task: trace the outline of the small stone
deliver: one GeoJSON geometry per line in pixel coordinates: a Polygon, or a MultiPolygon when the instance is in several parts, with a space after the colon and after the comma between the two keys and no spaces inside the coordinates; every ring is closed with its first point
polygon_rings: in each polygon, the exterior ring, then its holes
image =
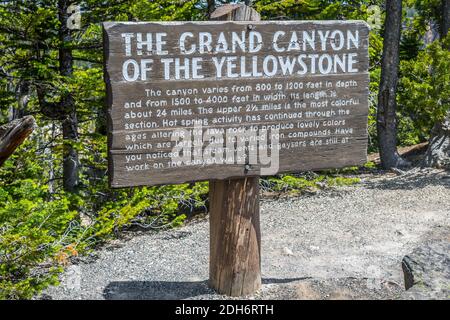
{"type": "Polygon", "coordinates": [[[391,171],[398,175],[404,175],[406,172],[400,169],[396,168],[391,168],[391,171]]]}
{"type": "Polygon", "coordinates": [[[290,248],[284,247],[283,250],[283,252],[285,255],[292,256],[293,254],[292,250],[288,249],[290,248]]]}

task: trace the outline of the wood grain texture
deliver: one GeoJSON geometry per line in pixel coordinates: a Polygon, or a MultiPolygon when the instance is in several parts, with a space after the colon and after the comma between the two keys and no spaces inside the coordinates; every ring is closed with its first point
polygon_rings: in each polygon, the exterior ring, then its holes
{"type": "MultiPolygon", "coordinates": [[[[209,196],[210,202],[210,272],[209,285],[219,293],[231,296],[241,296],[255,293],[261,286],[261,244],[259,198],[259,176],[246,178],[221,180],[210,180],[209,184],[210,190],[209,196]]],[[[259,19],[252,8],[242,5],[219,17],[225,20],[246,20],[259,19]]]]}
{"type": "MultiPolygon", "coordinates": [[[[104,24],[104,29],[108,36],[108,59],[106,65],[110,75],[110,82],[126,83],[121,75],[123,61],[128,59],[151,58],[157,60],[161,58],[173,58],[186,57],[180,53],[179,38],[182,33],[188,31],[195,35],[192,42],[198,44],[197,33],[202,32],[207,32],[211,34],[213,41],[211,50],[200,53],[198,46],[195,53],[186,55],[187,58],[196,57],[204,57],[204,71],[205,79],[215,78],[212,67],[211,56],[220,58],[231,54],[217,52],[214,45],[222,32],[229,36],[233,31],[240,36],[244,32],[247,39],[251,31],[258,32],[262,35],[263,47],[257,53],[244,52],[237,48],[237,55],[247,57],[257,56],[261,58],[269,54],[275,54],[282,57],[293,55],[315,53],[313,54],[330,53],[330,46],[333,41],[329,39],[326,48],[322,48],[319,34],[315,34],[313,41],[315,47],[312,51],[307,41],[302,38],[303,32],[314,32],[319,30],[324,33],[338,30],[345,34],[349,30],[359,33],[361,45],[357,50],[350,50],[345,46],[335,53],[342,53],[359,52],[359,58],[356,65],[361,72],[368,69],[368,40],[369,30],[366,23],[362,21],[271,21],[239,22],[210,21],[206,22],[171,22],[154,22],[138,23],[120,22],[104,24]],[[154,38],[156,33],[168,33],[165,40],[168,53],[164,55],[158,55],[155,49],[157,44],[153,43],[153,52],[143,51],[140,56],[133,47],[130,56],[124,56],[123,39],[121,34],[130,33],[140,33],[144,35],[150,32],[154,38]],[[287,47],[291,42],[291,32],[298,32],[299,38],[296,42],[302,47],[305,42],[305,50],[277,52],[274,51],[272,37],[276,31],[284,31],[286,35],[278,39],[279,47],[287,47]]],[[[153,78],[151,79],[153,83],[167,80],[162,78],[161,64],[155,63],[152,70],[153,78]]],[[[238,63],[237,70],[241,68],[238,63]]],[[[280,70],[277,75],[281,75],[280,70]]],[[[230,42],[230,38],[226,39],[230,42]]]]}
{"type": "Polygon", "coordinates": [[[368,70],[368,28],[366,23],[361,21],[247,21],[251,19],[259,20],[258,14],[243,5],[227,5],[214,12],[214,18],[227,21],[181,22],[110,22],[104,24],[105,75],[107,91],[109,128],[108,147],[110,186],[117,187],[166,184],[261,175],[263,166],[256,164],[249,171],[241,164],[171,166],[170,157],[154,159],[160,153],[168,153],[173,147],[167,134],[178,129],[192,129],[194,120],[204,121],[203,129],[221,129],[259,127],[291,124],[297,126],[290,129],[280,129],[280,142],[284,145],[294,146],[306,141],[303,147],[281,148],[278,173],[297,171],[329,169],[362,164],[366,161],[369,78],[368,70]],[[305,74],[285,74],[280,63],[272,76],[257,75],[263,66],[263,58],[272,55],[281,61],[298,58],[300,54],[338,54],[346,59],[351,52],[358,54],[353,66],[359,71],[348,73],[337,70],[325,75],[311,70],[305,74]],[[247,42],[250,32],[260,32],[264,46],[255,54],[239,48],[235,53],[218,52],[214,49],[204,52],[197,51],[189,55],[181,54],[179,39],[184,32],[192,32],[189,44],[197,43],[200,33],[208,32],[214,40],[221,36],[232,40],[232,34],[244,35],[247,42]],[[180,64],[194,57],[202,58],[202,79],[184,78],[171,70],[168,79],[164,74],[165,67],[161,59],[179,59],[180,64]],[[329,48],[337,43],[329,39],[324,49],[317,30],[330,34],[334,31],[359,33],[359,48],[344,47],[336,52],[329,48]],[[152,69],[147,80],[125,81],[123,74],[123,64],[129,59],[139,62],[143,59],[153,59],[152,69]],[[346,121],[339,127],[353,130],[348,135],[336,131],[332,126],[327,134],[317,133],[316,138],[323,139],[323,145],[310,144],[315,138],[299,139],[296,133],[311,131],[307,122],[314,122],[314,130],[325,132],[327,120],[346,121]],[[219,78],[213,59],[229,58],[237,55],[234,70],[240,77],[230,77],[225,73],[219,78]],[[305,46],[305,50],[276,52],[272,43],[273,35],[278,31],[285,32],[286,36],[279,39],[278,45],[287,48],[291,43],[290,33],[297,32],[299,47],[305,46]],[[331,88],[288,88],[291,82],[331,84],[331,88]],[[137,33],[144,39],[148,33],[152,35],[152,48],[148,53],[145,47],[137,48],[137,33]],[[164,38],[166,54],[157,54],[155,38],[158,32],[168,35],[164,38]],[[310,117],[307,113],[321,110],[337,112],[345,108],[350,114],[335,114],[331,118],[319,115],[310,117]],[[132,44],[130,53],[125,55],[123,34],[132,33],[132,44]],[[228,122],[221,122],[221,107],[238,107],[242,109],[226,114],[228,122]],[[346,143],[325,145],[326,138],[348,139],[346,143]],[[252,88],[247,94],[231,92],[232,86],[252,88]],[[351,87],[336,87],[339,81],[356,81],[358,85],[351,87]],[[340,107],[331,103],[355,99],[356,103],[340,107]],[[211,93],[203,89],[219,89],[223,87],[230,89],[227,93],[211,93]],[[313,40],[302,39],[304,31],[309,34],[316,32],[313,40]],[[226,99],[225,103],[207,102],[211,97],[226,99]],[[330,103],[325,107],[314,107],[313,102],[321,103],[326,100],[330,103]],[[283,98],[272,100],[267,94],[284,94],[283,98]],[[271,89],[257,91],[257,85],[270,85],[271,89]],[[199,107],[211,108],[212,113],[202,114],[199,107]],[[146,96],[147,90],[158,91],[158,96],[146,96]],[[326,98],[313,98],[319,91],[326,94],[326,98]],[[292,108],[294,103],[305,103],[301,109],[292,108]],[[178,105],[180,99],[191,99],[187,104],[178,105]],[[129,155],[138,156],[142,160],[130,161],[129,155]],[[152,148],[141,148],[136,144],[151,144],[152,148]],[[235,102],[233,98],[247,98],[246,102],[235,102]],[[139,104],[138,108],[128,108],[129,103],[139,104]],[[145,165],[145,169],[133,170],[134,166],[145,165]],[[277,118],[277,113],[285,114],[286,119],[277,118]],[[271,109],[270,104],[276,105],[283,110],[271,109]],[[244,21],[229,21],[249,17],[244,21]],[[136,136],[141,137],[136,141],[130,141],[136,136]],[[185,90],[195,90],[191,95],[185,90]],[[256,73],[250,71],[256,65],[256,73]],[[161,117],[157,112],[165,112],[161,117]]]}
{"type": "Polygon", "coordinates": [[[259,177],[210,181],[210,272],[209,285],[221,294],[233,296],[239,296],[251,294],[258,290],[261,285],[261,240],[259,214],[259,177]]]}

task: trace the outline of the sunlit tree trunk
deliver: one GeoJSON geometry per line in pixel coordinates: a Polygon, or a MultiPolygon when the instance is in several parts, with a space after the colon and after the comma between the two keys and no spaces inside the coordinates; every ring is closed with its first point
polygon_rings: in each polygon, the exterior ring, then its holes
{"type": "MultiPolygon", "coordinates": [[[[64,143],[63,154],[63,184],[64,190],[71,192],[75,192],[79,181],[79,163],[78,154],[72,144],[78,140],[78,124],[74,99],[70,93],[62,97],[60,106],[63,111],[64,109],[65,117],[62,123],[62,127],[64,143]]],[[[61,46],[59,50],[59,69],[61,76],[68,77],[72,76],[73,70],[73,61],[72,50],[65,45],[71,40],[70,30],[67,27],[68,14],[67,9],[70,4],[68,0],[58,0],[58,12],[60,24],[59,34],[59,38],[61,42],[61,46]]]]}
{"type": "Polygon", "coordinates": [[[398,79],[399,59],[399,47],[402,17],[402,0],[386,0],[386,15],[384,31],[384,44],[381,68],[381,79],[379,88],[377,118],[377,126],[379,147],[381,162],[382,166],[386,169],[406,166],[408,164],[399,155],[397,149],[397,135],[396,102],[396,96],[398,79]]]}

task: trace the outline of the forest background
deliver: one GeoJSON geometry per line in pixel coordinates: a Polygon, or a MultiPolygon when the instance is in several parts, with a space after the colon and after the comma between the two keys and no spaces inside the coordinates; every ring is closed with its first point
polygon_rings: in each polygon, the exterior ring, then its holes
{"type": "MultiPolygon", "coordinates": [[[[178,226],[198,212],[206,212],[208,204],[208,182],[113,190],[108,187],[105,95],[101,21],[171,21],[207,20],[211,12],[219,5],[239,1],[187,0],[78,0],[17,0],[0,2],[0,125],[31,115],[36,121],[34,132],[0,168],[0,299],[30,299],[47,286],[57,283],[58,275],[73,258],[90,252],[109,239],[119,236],[124,229],[156,230],[178,226]],[[66,27],[70,18],[81,27],[73,30],[66,27]],[[72,4],[81,9],[78,16],[71,13],[72,4]]],[[[396,136],[395,146],[406,146],[448,138],[445,123],[450,101],[449,75],[450,65],[448,30],[449,0],[405,0],[396,2],[401,4],[401,35],[399,44],[398,85],[393,116],[396,120],[390,136],[396,136]]],[[[263,20],[340,20],[345,19],[366,20],[370,25],[370,80],[369,152],[377,152],[384,141],[377,129],[377,117],[380,113],[379,92],[382,69],[382,58],[385,35],[392,31],[385,28],[386,1],[266,0],[243,1],[254,7],[261,15],[263,20]]],[[[265,191],[301,193],[337,185],[357,183],[359,178],[346,176],[362,168],[348,168],[316,173],[306,172],[260,179],[265,191]]],[[[369,161],[362,170],[372,170],[377,166],[369,161]]],[[[434,165],[443,163],[432,159],[427,164],[434,165]]],[[[381,162],[387,168],[396,166],[381,162]]]]}

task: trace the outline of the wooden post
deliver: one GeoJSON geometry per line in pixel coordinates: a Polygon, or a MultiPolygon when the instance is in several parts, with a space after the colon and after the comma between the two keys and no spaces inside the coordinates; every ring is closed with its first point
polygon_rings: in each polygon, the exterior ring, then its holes
{"type": "MultiPolygon", "coordinates": [[[[219,293],[234,296],[251,295],[261,287],[261,244],[259,210],[259,177],[247,177],[238,179],[218,180],[209,181],[210,213],[210,274],[209,285],[219,293]]],[[[211,14],[211,19],[218,20],[251,21],[260,21],[260,16],[256,11],[248,6],[235,4],[221,6],[211,14]]]]}

